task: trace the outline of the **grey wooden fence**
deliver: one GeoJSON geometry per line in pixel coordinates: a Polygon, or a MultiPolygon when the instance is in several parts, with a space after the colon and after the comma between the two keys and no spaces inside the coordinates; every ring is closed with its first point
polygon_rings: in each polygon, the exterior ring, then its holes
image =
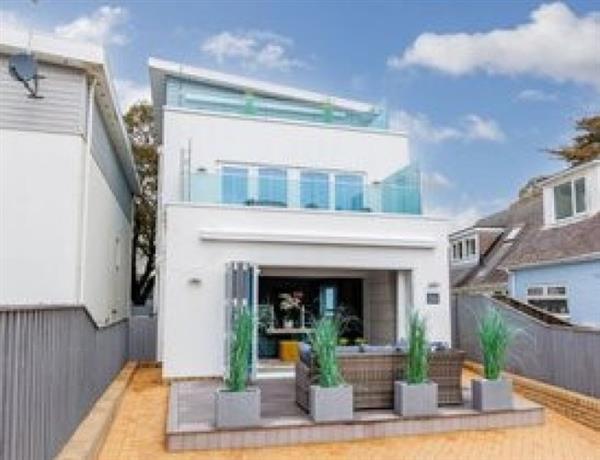
{"type": "Polygon", "coordinates": [[[29,460],[48,459],[55,456],[106,387],[123,366],[128,356],[128,330],[127,321],[122,321],[104,328],[97,328],[83,307],[13,308],[1,307],[0,312],[0,460],[29,460]]]}
{"type": "Polygon", "coordinates": [[[130,359],[138,361],[156,361],[157,328],[157,316],[131,316],[129,322],[129,353],[130,359]]]}
{"type": "Polygon", "coordinates": [[[461,294],[453,297],[453,335],[454,345],[466,351],[469,358],[481,362],[481,355],[477,335],[478,320],[487,308],[496,308],[517,332],[507,358],[507,370],[528,377],[596,397],[600,397],[600,329],[549,325],[516,310],[498,301],[483,295],[471,295],[461,294]]]}

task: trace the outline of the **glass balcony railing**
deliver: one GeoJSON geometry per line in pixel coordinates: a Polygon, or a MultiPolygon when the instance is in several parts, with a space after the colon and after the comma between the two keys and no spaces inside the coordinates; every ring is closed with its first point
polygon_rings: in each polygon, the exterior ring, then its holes
{"type": "Polygon", "coordinates": [[[272,176],[251,176],[243,174],[226,174],[195,173],[184,176],[183,200],[188,202],[256,207],[271,207],[320,210],[411,214],[422,214],[420,182],[418,178],[412,177],[404,183],[394,183],[388,182],[365,184],[350,176],[345,179],[343,175],[331,180],[324,173],[321,178],[318,173],[300,180],[289,180],[284,177],[272,176]]]}

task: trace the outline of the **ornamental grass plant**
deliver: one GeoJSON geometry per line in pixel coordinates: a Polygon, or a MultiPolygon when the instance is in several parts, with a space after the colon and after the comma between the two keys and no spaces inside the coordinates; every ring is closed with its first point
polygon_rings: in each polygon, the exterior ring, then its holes
{"type": "Polygon", "coordinates": [[[406,379],[409,384],[418,384],[425,383],[428,378],[428,345],[426,335],[426,320],[418,312],[414,312],[410,315],[409,324],[409,340],[407,368],[407,377],[406,379]]]}
{"type": "Polygon", "coordinates": [[[489,380],[495,380],[499,379],[505,364],[507,350],[513,338],[514,334],[506,322],[504,318],[496,309],[490,308],[486,313],[479,323],[478,330],[479,339],[481,350],[483,357],[484,373],[484,377],[489,380]]]}
{"type": "Polygon", "coordinates": [[[335,318],[329,317],[324,317],[315,322],[310,338],[311,346],[315,354],[319,368],[319,386],[326,388],[338,387],[344,383],[339,368],[336,352],[336,348],[339,339],[340,327],[339,321],[335,318]]]}
{"type": "Polygon", "coordinates": [[[251,312],[246,308],[242,308],[236,313],[232,330],[232,337],[230,349],[229,366],[229,376],[225,383],[228,391],[235,392],[242,392],[246,390],[250,357],[252,341],[253,325],[253,318],[251,312]]]}

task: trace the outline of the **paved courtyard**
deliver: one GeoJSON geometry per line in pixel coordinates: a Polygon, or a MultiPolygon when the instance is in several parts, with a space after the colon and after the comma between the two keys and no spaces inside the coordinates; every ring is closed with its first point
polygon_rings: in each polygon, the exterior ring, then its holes
{"type": "Polygon", "coordinates": [[[352,442],[224,451],[205,451],[174,453],[167,452],[164,445],[164,430],[166,422],[168,386],[160,382],[160,369],[141,368],[137,370],[123,400],[100,455],[101,460],[186,459],[245,460],[267,460],[280,459],[325,460],[329,459],[392,460],[472,460],[515,459],[538,460],[570,459],[583,460],[600,460],[600,433],[570,420],[550,410],[546,411],[546,424],[541,426],[505,430],[471,431],[445,434],[413,436],[352,442]]]}

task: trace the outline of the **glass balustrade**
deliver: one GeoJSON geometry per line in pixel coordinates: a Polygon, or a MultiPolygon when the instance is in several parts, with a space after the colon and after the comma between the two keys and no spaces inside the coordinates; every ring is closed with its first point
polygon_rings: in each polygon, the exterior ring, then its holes
{"type": "Polygon", "coordinates": [[[318,172],[307,172],[302,174],[299,180],[289,180],[283,169],[266,170],[259,175],[251,176],[242,168],[223,168],[221,175],[201,172],[190,174],[184,177],[183,200],[196,203],[259,207],[272,207],[321,210],[410,214],[421,214],[422,208],[420,182],[417,175],[402,176],[400,181],[397,175],[391,177],[389,182],[365,184],[354,176],[336,176],[332,182],[326,174],[318,172]]]}

